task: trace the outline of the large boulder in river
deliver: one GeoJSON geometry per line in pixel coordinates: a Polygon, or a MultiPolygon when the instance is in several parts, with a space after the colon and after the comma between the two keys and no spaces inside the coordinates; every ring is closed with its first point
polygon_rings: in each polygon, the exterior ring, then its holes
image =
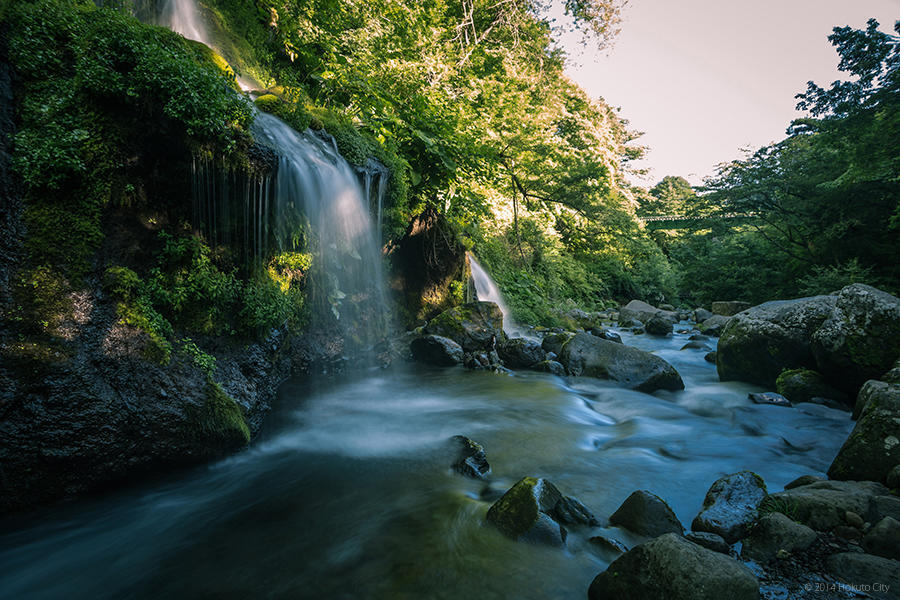
{"type": "Polygon", "coordinates": [[[649,393],[660,389],[671,390],[684,390],[684,383],[675,368],[663,359],[650,353],[628,346],[602,339],[587,333],[578,333],[562,347],[559,360],[573,376],[588,376],[613,380],[627,387],[649,393]]]}
{"type": "Polygon", "coordinates": [[[435,317],[423,328],[426,334],[440,336],[451,339],[462,347],[465,352],[491,351],[499,340],[503,338],[503,315],[498,305],[492,302],[479,301],[465,304],[446,310],[435,317]]]}
{"type": "Polygon", "coordinates": [[[672,321],[664,316],[660,313],[652,316],[645,324],[645,329],[648,334],[659,336],[668,336],[672,331],[672,321]]]}
{"type": "Polygon", "coordinates": [[[709,489],[704,500],[703,509],[692,522],[692,531],[704,531],[718,534],[729,544],[741,539],[758,516],[758,509],[767,496],[766,486],[761,477],[749,471],[742,471],[719,478],[709,489]]]}
{"type": "Polygon", "coordinates": [[[821,398],[833,400],[846,404],[849,402],[849,397],[843,392],[835,388],[826,382],[824,377],[817,371],[802,368],[783,371],[777,378],[776,383],[777,392],[793,403],[809,402],[816,398],[821,398]]]}
{"type": "Polygon", "coordinates": [[[562,332],[558,333],[550,333],[543,338],[541,346],[547,353],[553,353],[559,356],[562,348],[567,342],[573,338],[575,334],[570,332],[562,332]]]}
{"type": "Polygon", "coordinates": [[[418,361],[439,366],[451,366],[460,364],[462,362],[464,353],[462,347],[451,339],[445,337],[434,335],[427,335],[422,337],[414,339],[410,345],[410,350],[413,358],[418,361]]]}
{"type": "Polygon", "coordinates": [[[802,367],[816,368],[811,346],[812,334],[830,317],[836,302],[836,296],[816,296],[792,300],[767,302],[744,311],[732,317],[722,332],[717,350],[717,370],[721,380],[740,380],[773,388],[782,370],[802,367]]]}
{"type": "Polygon", "coordinates": [[[630,326],[633,321],[639,321],[642,323],[646,323],[654,316],[658,315],[673,324],[678,321],[677,316],[673,311],[664,311],[645,302],[638,300],[632,300],[625,306],[620,309],[619,314],[618,322],[620,326],[630,326]]]}
{"type": "Polygon", "coordinates": [[[716,315],[728,316],[732,316],[749,308],[752,306],[750,303],[742,301],[716,301],[711,304],[712,313],[716,315]]]}
{"type": "Polygon", "coordinates": [[[705,334],[711,336],[720,336],[726,325],[727,325],[731,318],[720,315],[713,315],[699,324],[699,329],[705,334]]]}
{"type": "Polygon", "coordinates": [[[499,355],[506,367],[514,369],[519,368],[528,368],[546,360],[546,352],[541,348],[541,343],[535,340],[524,338],[510,338],[499,343],[497,349],[499,355]]]}
{"type": "Polygon", "coordinates": [[[564,496],[551,482],[541,478],[525,477],[518,482],[489,508],[486,519],[507,536],[516,540],[560,546],[565,544],[567,532],[563,524],[597,525],[597,521],[593,514],[582,504],[573,498],[564,496]]]}
{"type": "Polygon", "coordinates": [[[609,518],[611,524],[623,527],[635,533],[649,537],[657,537],[666,533],[675,533],[682,535],[684,529],[674,512],[664,500],[649,491],[639,490],[632,493],[609,518]]]}
{"type": "Polygon", "coordinates": [[[885,482],[891,469],[900,463],[900,385],[869,381],[861,390],[859,396],[864,402],[857,422],[853,430],[838,452],[828,471],[829,478],[840,480],[863,480],[885,482]]]}
{"type": "Polygon", "coordinates": [[[634,600],[719,600],[724,597],[733,600],[759,600],[759,582],[748,568],[730,557],[699,546],[674,533],[670,533],[635,547],[610,564],[608,568],[594,579],[588,591],[589,600],[627,599],[634,600]]]}
{"type": "Polygon", "coordinates": [[[864,284],[852,284],[841,290],[828,317],[812,335],[811,348],[820,372],[833,375],[832,382],[835,386],[853,395],[866,380],[878,378],[892,367],[900,354],[900,298],[864,284]]]}

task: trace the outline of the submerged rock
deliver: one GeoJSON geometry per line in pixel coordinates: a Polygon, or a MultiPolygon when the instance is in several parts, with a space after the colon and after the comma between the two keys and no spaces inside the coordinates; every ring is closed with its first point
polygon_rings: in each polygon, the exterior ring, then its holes
{"type": "Polygon", "coordinates": [[[644,490],[639,490],[632,493],[608,519],[611,524],[623,527],[635,533],[649,537],[655,537],[667,533],[683,534],[684,529],[674,512],[663,499],[648,491],[644,490]]]}
{"type": "Polygon", "coordinates": [[[560,363],[554,360],[545,360],[533,366],[532,369],[536,371],[544,372],[559,376],[565,376],[566,372],[565,367],[560,363]]]}
{"type": "Polygon", "coordinates": [[[485,450],[481,445],[467,437],[461,435],[457,435],[450,439],[456,448],[456,455],[452,467],[455,471],[465,476],[477,479],[482,479],[491,473],[491,468],[487,460],[485,450]]]}
{"type": "Polygon", "coordinates": [[[498,341],[503,338],[503,316],[498,305],[492,302],[484,302],[480,301],[465,304],[447,310],[434,317],[424,328],[424,333],[449,338],[461,346],[465,352],[493,351],[498,341]]]}
{"type": "Polygon", "coordinates": [[[588,599],[593,600],[628,599],[637,600],[717,600],[724,598],[731,600],[759,600],[759,582],[748,568],[727,556],[699,546],[674,533],[669,533],[633,548],[609,565],[608,569],[594,579],[588,591],[588,599]]]}
{"type": "Polygon", "coordinates": [[[606,552],[618,554],[622,554],[628,551],[627,547],[618,540],[602,535],[596,535],[588,539],[589,543],[606,552]]]}
{"type": "Polygon", "coordinates": [[[816,532],[807,526],[794,522],[782,513],[774,512],[761,517],[751,530],[749,535],[742,542],[741,556],[755,561],[764,562],[774,557],[781,552],[793,553],[808,548],[817,538],[816,532]]]}
{"type": "Polygon", "coordinates": [[[704,360],[711,363],[715,364],[717,359],[717,353],[716,351],[712,351],[704,355],[704,360]]]}
{"type": "Polygon", "coordinates": [[[737,541],[743,537],[752,523],[756,521],[759,506],[767,496],[766,486],[761,477],[749,471],[742,471],[721,478],[712,484],[705,497],[702,510],[692,522],[692,531],[705,531],[718,534],[729,544],[737,541]]]}
{"type": "Polygon", "coordinates": [[[410,344],[410,350],[413,358],[418,361],[439,366],[453,366],[462,363],[464,353],[462,347],[451,339],[436,335],[428,335],[414,339],[410,344]]]}
{"type": "Polygon", "coordinates": [[[787,407],[791,407],[792,405],[785,397],[780,394],[769,392],[763,393],[749,393],[748,398],[756,404],[763,404],[787,407]]]}
{"type": "Polygon", "coordinates": [[[515,540],[559,546],[565,545],[567,532],[562,523],[593,525],[597,524],[597,520],[586,507],[575,499],[564,496],[550,481],[526,476],[518,482],[490,507],[487,514],[487,521],[491,523],[507,536],[515,540]]]}
{"type": "Polygon", "coordinates": [[[627,387],[649,393],[660,389],[673,390],[684,390],[684,384],[678,372],[667,362],[659,357],[635,348],[601,339],[586,333],[579,333],[565,344],[560,353],[560,361],[571,375],[580,376],[589,376],[617,381],[627,387]]]}

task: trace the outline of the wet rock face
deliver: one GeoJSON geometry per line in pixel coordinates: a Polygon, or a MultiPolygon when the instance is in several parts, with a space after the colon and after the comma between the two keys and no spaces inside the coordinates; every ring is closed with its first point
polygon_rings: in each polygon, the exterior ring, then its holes
{"type": "Polygon", "coordinates": [[[827,561],[827,566],[830,573],[846,582],[858,585],[863,584],[867,585],[866,593],[874,598],[885,599],[895,599],[897,590],[900,589],[900,561],[885,558],[866,554],[850,552],[831,555],[827,561]]]}
{"type": "Polygon", "coordinates": [[[900,463],[900,385],[870,381],[861,389],[857,403],[860,407],[859,419],[852,432],[841,448],[828,470],[829,477],[833,479],[846,480],[865,480],[886,482],[889,472],[900,463]]]}
{"type": "Polygon", "coordinates": [[[782,372],[776,380],[776,388],[779,394],[783,395],[790,401],[794,403],[810,402],[815,398],[823,398],[846,404],[849,403],[849,397],[843,392],[828,384],[819,372],[808,369],[796,369],[782,372]]]}
{"type": "Polygon", "coordinates": [[[512,338],[498,343],[497,351],[501,359],[506,366],[513,369],[522,368],[529,368],[545,360],[547,352],[542,349],[541,344],[534,340],[523,338],[512,338]]]}
{"type": "Polygon", "coordinates": [[[684,384],[679,374],[668,362],[657,356],[631,347],[601,339],[586,333],[579,333],[565,344],[560,353],[560,361],[571,375],[580,376],[588,376],[617,381],[627,387],[649,393],[660,389],[671,390],[684,390],[684,384]]]}
{"type": "Polygon", "coordinates": [[[818,531],[830,531],[836,527],[846,524],[846,515],[848,511],[861,516],[866,520],[879,517],[881,512],[877,507],[877,498],[888,495],[888,490],[882,485],[872,482],[832,481],[820,481],[770,495],[771,502],[777,505],[789,506],[798,521],[818,531]]]}
{"type": "Polygon", "coordinates": [[[752,529],[748,537],[743,540],[741,556],[755,561],[764,562],[774,557],[781,551],[790,553],[808,548],[817,538],[815,531],[810,528],[795,522],[781,513],[776,512],[763,516],[752,529]]]}
{"type": "Polygon", "coordinates": [[[670,600],[720,600],[725,597],[734,600],[759,600],[759,583],[748,568],[731,558],[697,545],[674,533],[670,533],[635,547],[620,557],[594,579],[588,591],[588,600],[606,600],[616,598],[626,598],[634,600],[656,600],[663,598],[670,600]]]}
{"type": "Polygon", "coordinates": [[[768,497],[765,485],[760,476],[748,471],[743,471],[720,478],[712,484],[704,500],[704,508],[692,522],[692,530],[711,532],[720,535],[728,544],[733,543],[742,538],[750,526],[757,518],[759,506],[768,497]]]}
{"type": "Polygon", "coordinates": [[[503,316],[498,305],[492,302],[473,302],[449,309],[435,317],[425,326],[424,333],[432,335],[436,335],[451,339],[462,347],[465,352],[494,351],[498,341],[503,340],[504,334],[502,329],[503,321],[503,316]]]}
{"type": "Polygon", "coordinates": [[[464,353],[462,347],[451,339],[435,335],[427,335],[411,341],[410,350],[413,358],[417,361],[438,366],[452,366],[460,364],[463,360],[464,353]]]}
{"type": "Polygon", "coordinates": [[[482,445],[462,435],[458,435],[451,438],[451,442],[455,450],[455,457],[452,467],[455,471],[465,476],[477,479],[484,479],[490,474],[491,468],[487,460],[485,451],[482,445]]]}
{"type": "Polygon", "coordinates": [[[684,529],[677,517],[665,501],[651,492],[644,490],[640,490],[632,493],[614,513],[608,518],[611,524],[623,527],[635,533],[649,537],[655,537],[668,533],[682,534],[684,529]]]}
{"type": "Polygon", "coordinates": [[[731,318],[720,315],[714,315],[700,323],[699,328],[705,334],[711,336],[720,336],[726,326],[729,322],[731,318]]]}
{"type": "Polygon", "coordinates": [[[862,546],[868,553],[895,560],[900,560],[900,524],[897,520],[888,516],[883,518],[870,529],[865,535],[862,540],[862,546]]]}
{"type": "Polygon", "coordinates": [[[650,318],[646,323],[645,328],[646,332],[652,335],[661,336],[669,335],[672,331],[673,320],[666,317],[659,313],[657,313],[650,318]]]}

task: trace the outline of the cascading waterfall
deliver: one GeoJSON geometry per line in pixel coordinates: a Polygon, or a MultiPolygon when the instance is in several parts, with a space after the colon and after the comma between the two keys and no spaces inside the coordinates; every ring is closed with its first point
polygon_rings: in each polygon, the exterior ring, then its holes
{"type": "MultiPolygon", "coordinates": [[[[274,150],[273,172],[247,172],[229,168],[211,158],[195,158],[192,167],[193,223],[211,245],[226,245],[240,252],[245,266],[251,268],[275,253],[303,249],[314,253],[313,269],[307,278],[312,317],[318,326],[337,321],[346,341],[366,349],[383,339],[389,326],[381,264],[380,239],[375,235],[370,210],[376,214],[377,232],[381,231],[383,206],[388,174],[384,167],[372,161],[357,174],[340,154],[333,137],[311,131],[297,132],[275,116],[257,112],[252,129],[256,141],[274,150]]],[[[158,22],[189,38],[211,45],[196,6],[192,0],[166,0],[158,17],[158,22]]]]}
{"type": "Polygon", "coordinates": [[[478,262],[472,254],[467,252],[467,255],[475,288],[475,293],[477,300],[494,302],[498,305],[503,315],[503,329],[510,337],[524,337],[524,330],[513,319],[509,307],[505,302],[501,293],[496,283],[478,262]]]}

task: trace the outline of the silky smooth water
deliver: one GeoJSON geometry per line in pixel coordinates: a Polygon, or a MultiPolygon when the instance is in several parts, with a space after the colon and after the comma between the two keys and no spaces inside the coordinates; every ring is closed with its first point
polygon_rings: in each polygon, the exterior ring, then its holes
{"type": "Polygon", "coordinates": [[[722,384],[700,350],[678,350],[687,340],[683,334],[664,339],[622,334],[626,342],[655,352],[675,365],[684,378],[686,390],[648,395],[589,378],[569,379],[528,372],[506,375],[410,365],[391,371],[368,371],[334,379],[300,379],[286,382],[265,430],[248,450],[216,463],[159,479],[102,498],[69,503],[0,522],[0,598],[455,598],[583,598],[592,578],[612,560],[586,542],[589,536],[603,531],[631,545],[636,541],[617,528],[571,529],[566,550],[512,542],[484,522],[489,503],[478,499],[484,484],[452,473],[447,438],[461,433],[483,443],[493,469],[492,486],[503,491],[524,475],[545,476],[605,520],[632,491],[645,488],[666,499],[686,526],[700,509],[706,489],[718,476],[747,468],[762,475],[773,492],[801,474],[823,474],[851,427],[849,414],[809,403],[787,408],[751,404],[746,394],[761,388],[737,383],[722,384]]]}
{"type": "Polygon", "coordinates": [[[497,304],[503,316],[503,330],[512,337],[521,337],[525,335],[524,329],[513,320],[511,312],[497,284],[471,253],[466,252],[475,289],[477,300],[493,302],[497,304]]]}

